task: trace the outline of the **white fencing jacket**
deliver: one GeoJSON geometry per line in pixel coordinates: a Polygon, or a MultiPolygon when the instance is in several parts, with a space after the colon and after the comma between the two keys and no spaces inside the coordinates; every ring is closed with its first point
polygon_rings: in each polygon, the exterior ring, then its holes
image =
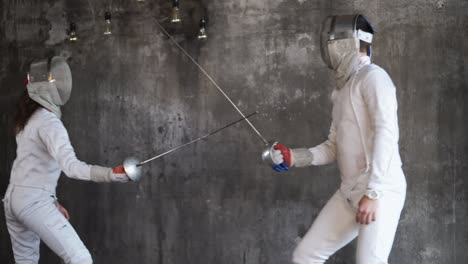
{"type": "Polygon", "coordinates": [[[17,144],[17,156],[13,164],[10,180],[10,184],[26,187],[42,189],[55,194],[56,185],[62,170],[68,177],[83,180],[91,180],[91,166],[77,159],[73,148],[71,145],[67,131],[59,118],[51,112],[43,108],[39,108],[30,118],[23,131],[19,132],[16,138],[17,144]]]}
{"type": "Polygon", "coordinates": [[[397,110],[396,88],[387,73],[377,65],[371,64],[369,56],[360,57],[360,62],[357,73],[351,76],[343,88],[334,90],[332,94],[333,108],[331,125],[328,140],[318,146],[309,149],[313,155],[312,165],[321,165],[330,163],[336,160],[338,164],[342,181],[340,188],[346,195],[358,185],[362,187],[379,191],[404,191],[406,187],[406,180],[400,165],[402,165],[398,146],[399,134],[397,110]]]}

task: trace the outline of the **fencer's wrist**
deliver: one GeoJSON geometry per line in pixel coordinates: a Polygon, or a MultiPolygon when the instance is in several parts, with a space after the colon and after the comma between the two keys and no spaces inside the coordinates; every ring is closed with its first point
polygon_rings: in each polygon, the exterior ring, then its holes
{"type": "Polygon", "coordinates": [[[382,196],[382,192],[378,190],[374,189],[367,189],[365,195],[368,198],[372,200],[379,200],[382,196]]]}
{"type": "Polygon", "coordinates": [[[296,164],[295,160],[296,162],[297,151],[294,151],[297,149],[290,149],[290,165],[291,169],[293,166],[294,168],[296,164]]]}
{"type": "Polygon", "coordinates": [[[298,167],[304,167],[312,165],[313,159],[313,155],[311,151],[309,149],[305,148],[297,148],[295,149],[291,149],[291,166],[298,167]]]}
{"type": "Polygon", "coordinates": [[[110,168],[94,165],[91,168],[91,173],[90,177],[91,181],[98,182],[111,182],[112,180],[111,176],[112,172],[112,169],[110,168]]]}
{"type": "Polygon", "coordinates": [[[124,173],[117,173],[111,172],[110,177],[112,182],[116,182],[125,183],[130,181],[129,177],[124,173]]]}
{"type": "Polygon", "coordinates": [[[91,181],[98,182],[120,182],[124,183],[129,181],[129,180],[128,176],[124,173],[114,173],[112,168],[103,167],[94,165],[96,166],[91,166],[91,181]]]}

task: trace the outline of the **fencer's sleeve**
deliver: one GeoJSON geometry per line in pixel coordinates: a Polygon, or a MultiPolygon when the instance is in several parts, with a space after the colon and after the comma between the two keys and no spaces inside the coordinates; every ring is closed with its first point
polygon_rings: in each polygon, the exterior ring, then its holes
{"type": "Polygon", "coordinates": [[[324,142],[317,146],[309,149],[311,152],[313,157],[312,161],[312,165],[323,165],[331,163],[335,161],[336,159],[336,132],[335,123],[333,120],[332,123],[330,127],[328,139],[324,142]]]}
{"type": "Polygon", "coordinates": [[[392,156],[398,147],[398,136],[399,138],[398,126],[396,88],[387,73],[381,69],[370,71],[364,80],[362,87],[362,95],[367,106],[371,125],[374,131],[373,146],[370,163],[370,173],[368,189],[382,190],[382,181],[387,175],[392,156]]]}
{"type": "Polygon", "coordinates": [[[77,159],[76,155],[72,146],[66,129],[61,121],[57,118],[50,118],[44,122],[44,123],[39,129],[39,135],[46,146],[50,155],[58,162],[60,168],[68,177],[81,180],[91,180],[91,166],[77,159]]]}

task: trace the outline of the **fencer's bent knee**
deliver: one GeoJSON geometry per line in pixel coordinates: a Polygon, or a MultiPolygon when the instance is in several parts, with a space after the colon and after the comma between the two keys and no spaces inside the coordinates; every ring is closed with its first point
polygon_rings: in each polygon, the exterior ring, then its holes
{"type": "Polygon", "coordinates": [[[74,257],[69,260],[71,261],[67,264],[92,264],[93,262],[92,258],[89,252],[88,252],[81,254],[74,257]]]}
{"type": "Polygon", "coordinates": [[[318,256],[320,255],[315,253],[318,253],[312,250],[305,250],[299,245],[294,251],[292,260],[294,264],[316,264],[323,263],[327,260],[322,257],[318,256]]]}

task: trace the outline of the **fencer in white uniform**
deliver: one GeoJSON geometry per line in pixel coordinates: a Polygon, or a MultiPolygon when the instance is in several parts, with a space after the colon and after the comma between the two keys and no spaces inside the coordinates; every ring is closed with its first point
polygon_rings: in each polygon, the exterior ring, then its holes
{"type": "Polygon", "coordinates": [[[41,240],[66,263],[77,264],[85,264],[92,263],[91,255],[65,216],[60,212],[56,197],[56,186],[62,170],[68,177],[76,179],[99,182],[126,182],[130,180],[120,166],[113,169],[97,166],[89,165],[77,159],[73,148],[70,143],[67,131],[60,119],[60,107],[68,101],[71,91],[71,72],[64,58],[54,57],[50,59],[33,62],[30,67],[29,80],[27,91],[21,100],[25,100],[23,108],[18,111],[31,111],[25,122],[17,128],[17,155],[14,161],[10,177],[10,182],[3,200],[7,226],[10,236],[16,264],[34,264],[39,262],[39,246],[41,240]]]}
{"type": "Polygon", "coordinates": [[[398,144],[399,136],[396,89],[387,73],[380,67],[370,62],[370,44],[375,31],[366,18],[360,15],[329,16],[322,26],[321,40],[322,56],[327,65],[335,72],[337,86],[331,96],[333,104],[332,119],[328,140],[316,147],[291,149],[281,144],[276,144],[264,153],[263,158],[273,163],[274,169],[278,171],[287,170],[291,167],[299,167],[328,164],[337,161],[341,177],[341,184],[339,189],[327,203],[293,253],[293,262],[297,264],[323,263],[334,253],[357,237],[356,264],[387,264],[406,194],[406,180],[402,170],[398,144]]]}

